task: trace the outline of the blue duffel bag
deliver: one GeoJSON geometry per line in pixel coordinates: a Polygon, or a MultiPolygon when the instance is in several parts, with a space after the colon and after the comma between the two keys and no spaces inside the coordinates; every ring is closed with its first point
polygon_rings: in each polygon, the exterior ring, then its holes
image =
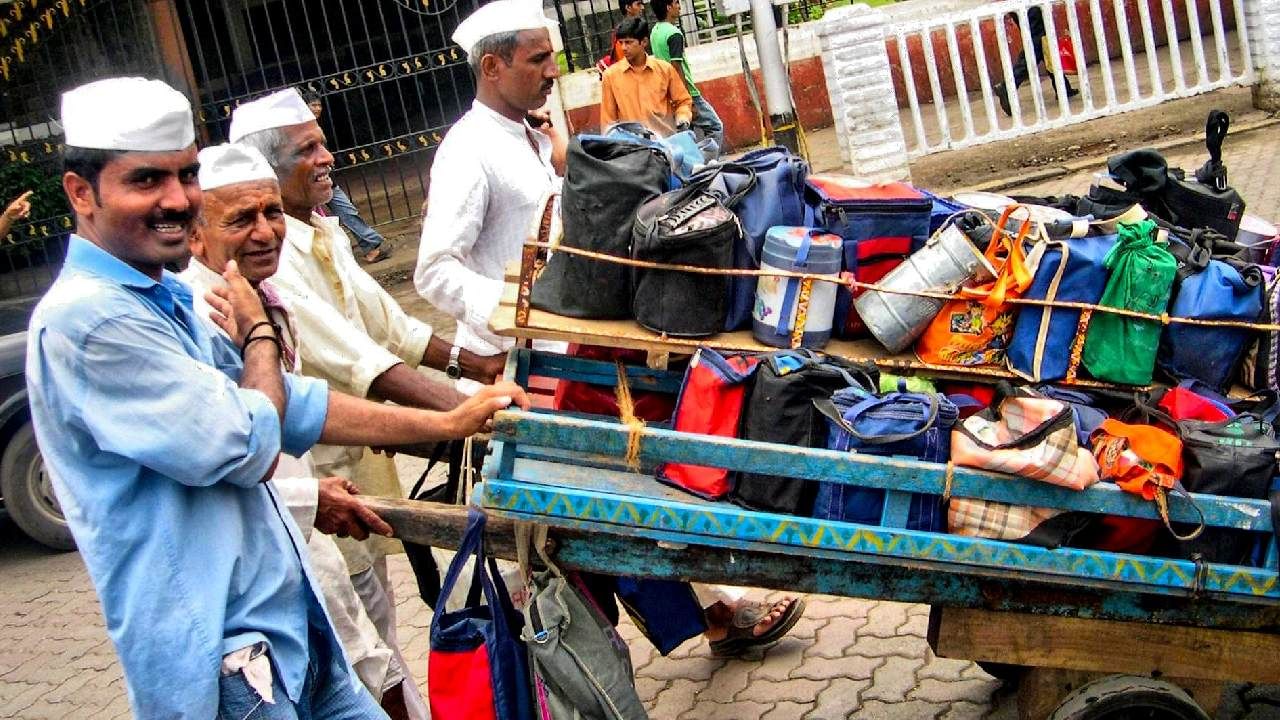
{"type": "MultiPolygon", "coordinates": [[[[958,409],[944,394],[907,392],[903,379],[898,391],[877,395],[852,387],[838,391],[828,400],[815,401],[815,405],[825,417],[829,428],[827,449],[881,456],[901,456],[943,464],[949,460],[951,431],[958,419],[958,409]]],[[[814,518],[880,525],[885,507],[885,490],[821,481],[813,511],[814,518]]],[[[940,506],[940,496],[912,493],[905,527],[912,530],[945,531],[946,513],[940,506]]]]}
{"type": "MultiPolygon", "coordinates": [[[[803,191],[809,168],[806,161],[782,147],[768,147],[752,151],[730,162],[713,164],[700,171],[690,182],[695,182],[709,172],[716,175],[708,189],[726,198],[738,193],[754,172],[755,184],[739,201],[729,207],[739,219],[743,228],[743,239],[734,248],[733,267],[740,269],[759,269],[766,232],[772,226],[800,226],[804,218],[803,191]]],[[[729,282],[729,299],[725,325],[726,331],[750,328],[758,278],[752,276],[732,276],[729,282]]]]}
{"type": "MultiPolygon", "coordinates": [[[[1171,239],[1170,248],[1180,263],[1174,297],[1168,312],[1171,317],[1256,322],[1261,314],[1265,281],[1262,270],[1255,265],[1232,259],[1213,259],[1204,247],[1189,251],[1175,239],[1171,239]]],[[[1163,332],[1156,362],[1158,368],[1175,380],[1196,379],[1221,392],[1227,390],[1254,335],[1252,331],[1240,328],[1209,327],[1170,323],[1163,332]]]]}
{"type": "MultiPolygon", "coordinates": [[[[1117,235],[1099,235],[1080,238],[1067,238],[1046,242],[1031,286],[1022,297],[1029,299],[1097,304],[1102,296],[1109,276],[1103,260],[1117,241],[1117,235]]],[[[1035,382],[1053,382],[1066,378],[1071,365],[1071,352],[1077,333],[1081,310],[1070,308],[1049,308],[1033,305],[1022,305],[1017,316],[1015,327],[1006,356],[1008,368],[1017,375],[1035,382]]]]}

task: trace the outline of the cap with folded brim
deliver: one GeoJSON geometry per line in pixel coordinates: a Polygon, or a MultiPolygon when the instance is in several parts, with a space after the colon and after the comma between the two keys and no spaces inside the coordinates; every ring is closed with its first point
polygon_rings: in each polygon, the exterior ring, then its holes
{"type": "Polygon", "coordinates": [[[267,180],[278,181],[275,172],[261,152],[255,148],[245,145],[233,143],[208,147],[200,151],[198,158],[200,163],[198,178],[202,190],[208,191],[234,184],[267,180]]]}
{"type": "Polygon", "coordinates": [[[229,142],[238,142],[246,136],[262,131],[282,127],[287,127],[315,121],[315,115],[297,90],[293,88],[288,88],[239,106],[233,112],[229,135],[229,142]]]}
{"type": "Polygon", "coordinates": [[[495,0],[482,6],[460,23],[452,36],[453,41],[470,55],[477,44],[484,38],[502,33],[540,29],[555,30],[559,25],[545,16],[541,3],[536,0],[495,0]]]}
{"type": "Polygon", "coordinates": [[[61,100],[61,121],[67,146],[100,150],[167,152],[186,149],[195,143],[193,116],[190,103],[184,95],[163,82],[136,77],[121,77],[101,80],[85,84],[63,93],[61,100]]]}

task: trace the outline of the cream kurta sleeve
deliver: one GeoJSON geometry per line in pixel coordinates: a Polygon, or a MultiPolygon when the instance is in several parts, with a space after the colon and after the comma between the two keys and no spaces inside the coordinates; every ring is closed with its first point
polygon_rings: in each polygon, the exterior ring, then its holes
{"type": "Polygon", "coordinates": [[[296,325],[301,340],[298,349],[304,374],[325,379],[335,388],[358,397],[367,397],[373,381],[393,366],[402,362],[401,358],[386,348],[369,334],[357,328],[336,308],[305,288],[298,289],[293,282],[289,282],[277,275],[273,280],[273,284],[288,307],[296,325]]]}
{"type": "Polygon", "coordinates": [[[336,238],[331,235],[332,259],[339,276],[346,282],[350,284],[354,299],[368,335],[411,367],[419,367],[433,332],[432,327],[405,313],[399,303],[366,271],[359,265],[350,249],[349,241],[344,231],[335,227],[338,233],[336,238]]]}

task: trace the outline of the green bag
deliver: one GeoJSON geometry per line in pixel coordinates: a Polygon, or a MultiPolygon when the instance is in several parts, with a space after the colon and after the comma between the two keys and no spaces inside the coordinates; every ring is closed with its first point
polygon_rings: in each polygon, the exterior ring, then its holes
{"type": "MultiPolygon", "coordinates": [[[[1132,223],[1120,223],[1118,241],[1104,258],[1104,266],[1111,272],[1099,305],[1158,315],[1167,311],[1177,267],[1175,257],[1164,247],[1155,242],[1156,226],[1150,219],[1132,223]]],[[[1160,322],[1095,311],[1090,322],[1083,350],[1082,363],[1091,375],[1100,380],[1133,385],[1150,384],[1162,330],[1160,322]]]]}

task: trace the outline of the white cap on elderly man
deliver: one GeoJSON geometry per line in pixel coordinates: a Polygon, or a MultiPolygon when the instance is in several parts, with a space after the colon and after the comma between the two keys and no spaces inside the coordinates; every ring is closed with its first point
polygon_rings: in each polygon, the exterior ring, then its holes
{"type": "Polygon", "coordinates": [[[89,149],[124,151],[168,152],[186,149],[195,142],[193,118],[190,102],[184,95],[163,82],[136,77],[120,77],[105,79],[85,84],[63,93],[61,100],[61,121],[67,146],[89,149]]]}
{"type": "Polygon", "coordinates": [[[491,35],[522,30],[551,29],[558,27],[557,23],[547,18],[539,0],[494,0],[479,8],[460,23],[451,38],[469,55],[480,40],[491,35]]]}
{"type": "Polygon", "coordinates": [[[292,126],[314,121],[316,118],[299,92],[293,88],[287,88],[248,103],[242,104],[233,111],[228,141],[235,143],[253,133],[276,128],[292,126]]]}
{"type": "Polygon", "coordinates": [[[205,148],[199,152],[198,158],[200,163],[198,178],[201,189],[207,191],[238,183],[267,180],[276,181],[277,177],[273,169],[261,152],[253,147],[235,143],[228,143],[205,148]]]}

